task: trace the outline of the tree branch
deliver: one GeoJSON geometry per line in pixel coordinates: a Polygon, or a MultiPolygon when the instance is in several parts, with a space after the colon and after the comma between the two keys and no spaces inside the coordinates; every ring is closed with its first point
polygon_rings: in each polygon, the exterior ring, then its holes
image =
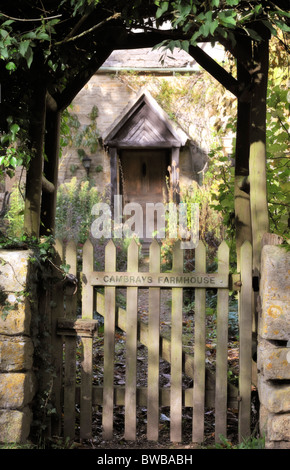
{"type": "Polygon", "coordinates": [[[14,21],[27,22],[33,22],[38,21],[42,22],[44,20],[48,20],[55,19],[63,16],[61,15],[63,14],[55,15],[55,16],[39,18],[31,19],[18,18],[12,17],[7,15],[2,12],[0,12],[0,16],[1,15],[5,17],[14,21]]]}
{"type": "Polygon", "coordinates": [[[107,18],[101,22],[88,29],[89,30],[84,31],[78,35],[72,37],[68,37],[65,39],[61,41],[55,43],[55,45],[59,45],[73,41],[74,41],[90,33],[99,28],[111,20],[119,18],[122,15],[119,13],[115,13],[115,14],[107,18]]]}

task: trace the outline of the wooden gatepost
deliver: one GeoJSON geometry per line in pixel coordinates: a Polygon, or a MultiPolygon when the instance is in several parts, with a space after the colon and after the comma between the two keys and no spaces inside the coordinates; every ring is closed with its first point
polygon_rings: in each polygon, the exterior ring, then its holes
{"type": "MultiPolygon", "coordinates": [[[[138,246],[134,239],[128,247],[127,272],[116,272],[116,248],[112,240],[105,246],[105,270],[101,272],[94,270],[93,244],[88,240],[83,247],[83,261],[81,277],[82,301],[82,318],[76,318],[73,292],[66,293],[67,301],[63,316],[57,320],[57,335],[65,343],[63,384],[59,385],[61,389],[64,437],[75,438],[75,405],[80,406],[80,439],[85,440],[93,437],[93,409],[97,406],[102,408],[102,439],[107,440],[114,438],[114,405],[125,406],[124,436],[126,440],[136,440],[136,410],[139,405],[147,408],[147,440],[159,441],[160,406],[168,406],[170,410],[170,441],[182,443],[182,410],[184,406],[192,409],[192,442],[204,442],[204,419],[206,406],[215,408],[215,436],[216,442],[227,435],[227,408],[239,408],[240,439],[250,436],[250,405],[252,358],[250,349],[251,337],[251,316],[249,286],[251,265],[246,263],[252,247],[247,242],[243,248],[245,256],[242,276],[236,275],[234,282],[229,273],[229,248],[223,241],[218,250],[218,273],[206,273],[206,248],[201,241],[195,251],[195,271],[188,273],[183,270],[183,252],[178,243],[174,246],[172,270],[168,272],[160,272],[160,246],[155,239],[150,246],[149,272],[140,272],[138,264],[138,246]],[[228,381],[228,309],[230,288],[240,290],[241,303],[240,318],[240,366],[239,389],[228,381]],[[214,371],[206,366],[206,336],[205,326],[206,318],[206,301],[205,294],[207,288],[216,289],[218,294],[217,312],[216,366],[214,371]],[[192,353],[184,352],[182,341],[183,288],[195,288],[195,312],[194,345],[192,353]],[[114,385],[115,331],[117,327],[126,332],[126,378],[124,387],[114,385]],[[104,317],[103,358],[103,385],[93,385],[94,366],[93,351],[94,338],[97,334],[96,312],[104,317]],[[160,293],[163,288],[172,289],[171,328],[171,339],[164,337],[160,332],[160,293]],[[148,348],[147,387],[138,387],[136,371],[138,341],[148,348]],[[138,291],[143,288],[148,289],[149,300],[148,323],[138,318],[138,291]],[[171,372],[170,388],[160,388],[159,358],[169,361],[171,372]],[[76,383],[76,340],[81,342],[82,352],[80,385],[76,383]],[[116,307],[116,290],[119,286],[127,290],[126,308],[116,307]],[[183,374],[193,379],[193,387],[185,388],[183,384],[183,374]],[[97,287],[104,289],[104,293],[96,292],[97,287]]],[[[66,261],[76,274],[76,248],[69,244],[66,261]]]]}

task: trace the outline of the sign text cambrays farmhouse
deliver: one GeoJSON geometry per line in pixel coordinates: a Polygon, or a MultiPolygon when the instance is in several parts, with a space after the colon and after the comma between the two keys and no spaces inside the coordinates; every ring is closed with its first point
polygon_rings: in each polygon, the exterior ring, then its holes
{"type": "Polygon", "coordinates": [[[114,286],[118,287],[123,286],[130,287],[169,287],[197,287],[220,288],[229,288],[228,275],[215,273],[206,274],[202,273],[140,273],[118,272],[92,272],[87,281],[93,286],[114,286]]]}

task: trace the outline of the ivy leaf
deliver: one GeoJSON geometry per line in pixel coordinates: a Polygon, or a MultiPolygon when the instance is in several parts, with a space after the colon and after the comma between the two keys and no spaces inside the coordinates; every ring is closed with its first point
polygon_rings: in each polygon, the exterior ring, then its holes
{"type": "MultiPolygon", "coordinates": [[[[261,21],[270,31],[272,35],[277,36],[277,33],[275,29],[269,21],[265,20],[261,20],[261,21]]],[[[289,30],[290,32],[290,27],[289,30]]]]}
{"type": "Polygon", "coordinates": [[[187,52],[189,52],[189,46],[190,44],[188,40],[183,40],[181,43],[181,45],[184,51],[185,50],[187,52]]]}
{"type": "Polygon", "coordinates": [[[231,27],[236,26],[236,20],[235,18],[236,14],[233,10],[229,10],[224,12],[222,11],[218,13],[218,16],[222,24],[227,27],[231,27]]]}
{"type": "Polygon", "coordinates": [[[13,139],[14,141],[17,133],[20,129],[19,125],[15,123],[13,124],[12,124],[10,128],[10,133],[11,131],[13,139]]]}
{"type": "Polygon", "coordinates": [[[262,41],[262,37],[253,29],[249,28],[246,28],[246,29],[251,37],[251,38],[256,40],[257,41],[262,41]]]}
{"type": "Polygon", "coordinates": [[[194,46],[195,46],[197,42],[197,38],[201,35],[200,31],[196,31],[193,35],[190,40],[190,44],[194,46]]]}
{"type": "Polygon", "coordinates": [[[239,0],[226,0],[226,3],[230,6],[235,6],[239,4],[239,0]]]}
{"type": "Polygon", "coordinates": [[[212,23],[207,22],[205,23],[201,26],[199,31],[202,36],[207,37],[209,35],[210,31],[210,24],[212,23]]]}
{"type": "Polygon", "coordinates": [[[43,32],[41,32],[37,34],[37,39],[43,40],[47,40],[50,41],[50,37],[47,33],[43,32]]]}
{"type": "Polygon", "coordinates": [[[274,20],[275,24],[283,31],[288,32],[290,32],[290,27],[286,24],[280,21],[276,20],[274,20]]]}
{"type": "Polygon", "coordinates": [[[215,19],[214,21],[210,23],[210,34],[212,34],[213,35],[215,31],[218,26],[219,22],[218,24],[218,20],[215,19]]]}
{"type": "Polygon", "coordinates": [[[168,10],[169,2],[163,2],[159,8],[157,10],[156,15],[156,19],[160,18],[164,13],[168,10]]]}
{"type": "Polygon", "coordinates": [[[24,39],[34,39],[36,38],[36,34],[35,31],[31,31],[27,33],[26,33],[21,37],[24,39]]]}
{"type": "Polygon", "coordinates": [[[14,20],[7,20],[1,24],[1,27],[8,26],[12,24],[13,22],[14,24],[14,20]]]}
{"type": "Polygon", "coordinates": [[[14,168],[18,167],[17,166],[17,161],[16,157],[13,156],[10,160],[10,165],[14,168]]]}
{"type": "Polygon", "coordinates": [[[14,62],[8,62],[6,65],[6,69],[10,71],[15,71],[17,67],[16,66],[14,62]]]}
{"type": "Polygon", "coordinates": [[[19,46],[19,52],[21,55],[21,56],[25,57],[26,54],[29,46],[30,42],[29,40],[24,40],[23,42],[22,40],[19,46]]]}
{"type": "Polygon", "coordinates": [[[25,56],[28,68],[30,68],[33,60],[33,51],[31,47],[29,46],[28,48],[25,56]]]}

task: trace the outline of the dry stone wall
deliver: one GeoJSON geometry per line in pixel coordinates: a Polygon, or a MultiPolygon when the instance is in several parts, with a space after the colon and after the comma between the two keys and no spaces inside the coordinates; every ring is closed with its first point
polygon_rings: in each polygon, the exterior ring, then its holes
{"type": "Polygon", "coordinates": [[[28,295],[31,284],[29,259],[31,255],[30,251],[8,251],[0,250],[0,287],[1,291],[0,314],[0,442],[14,442],[18,443],[25,442],[29,436],[32,419],[31,403],[36,392],[36,382],[33,370],[33,360],[34,348],[31,333],[31,300],[28,295]]]}
{"type": "Polygon", "coordinates": [[[260,402],[260,430],[266,436],[266,448],[290,448],[290,309],[290,252],[278,245],[265,245],[262,250],[261,279],[260,291],[261,301],[261,308],[259,322],[258,367],[258,387],[260,402]]]}

